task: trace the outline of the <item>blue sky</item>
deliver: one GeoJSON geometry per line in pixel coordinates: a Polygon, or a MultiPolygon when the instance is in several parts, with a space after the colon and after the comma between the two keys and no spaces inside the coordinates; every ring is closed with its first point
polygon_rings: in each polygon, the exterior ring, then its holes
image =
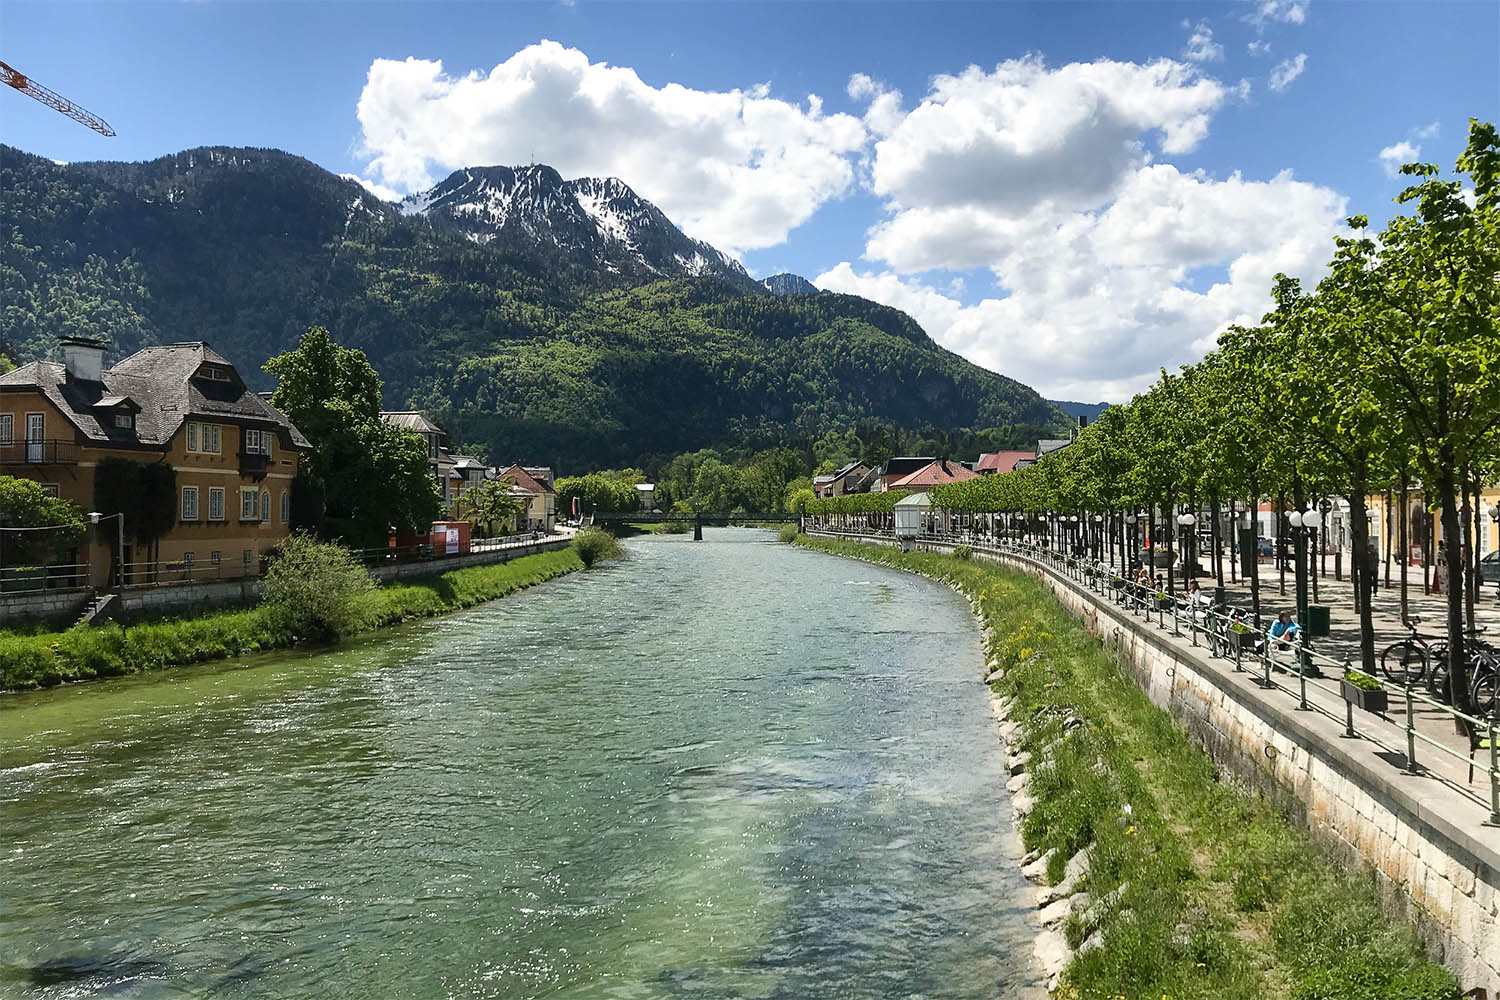
{"type": "Polygon", "coordinates": [[[754,275],[790,271],[908,309],[941,344],[1059,397],[1125,398],[1159,368],[1194,360],[1226,323],[1258,316],[1276,269],[1315,280],[1338,222],[1350,212],[1386,219],[1400,182],[1387,168],[1408,154],[1451,166],[1471,116],[1494,120],[1500,99],[1500,3],[1334,3],[1323,0],[1248,0],[1236,3],[766,4],[234,3],[217,0],[145,4],[0,1],[0,58],[109,120],[120,135],[106,140],[17,95],[0,95],[0,135],[8,144],[58,159],[142,159],[208,143],[280,147],[399,195],[464,165],[537,160],[572,174],[614,173],[658,204],[690,233],[737,254],[754,275]]]}

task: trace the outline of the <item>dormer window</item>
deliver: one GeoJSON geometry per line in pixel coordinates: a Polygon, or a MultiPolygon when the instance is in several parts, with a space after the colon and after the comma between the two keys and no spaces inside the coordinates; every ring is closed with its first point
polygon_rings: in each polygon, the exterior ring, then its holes
{"type": "Polygon", "coordinates": [[[130,430],[134,429],[134,422],[135,418],[133,414],[126,412],[117,412],[114,416],[114,426],[119,429],[130,430]]]}
{"type": "Polygon", "coordinates": [[[204,365],[201,372],[202,376],[208,379],[218,381],[231,381],[231,376],[228,369],[221,366],[208,364],[210,365],[204,365]]]}

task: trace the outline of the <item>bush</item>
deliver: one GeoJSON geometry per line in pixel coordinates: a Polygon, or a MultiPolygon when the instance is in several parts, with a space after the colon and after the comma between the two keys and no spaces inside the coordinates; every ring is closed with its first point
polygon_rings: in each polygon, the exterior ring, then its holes
{"type": "Polygon", "coordinates": [[[972,547],[966,544],[962,544],[955,547],[952,554],[954,558],[966,561],[970,560],[972,556],[972,547]]]}
{"type": "Polygon", "coordinates": [[[623,550],[615,538],[601,529],[592,526],[581,529],[574,537],[572,544],[585,567],[591,567],[600,562],[619,558],[623,556],[623,550]]]}
{"type": "Polygon", "coordinates": [[[794,543],[801,534],[796,525],[792,524],[787,524],[782,527],[778,535],[778,540],[783,543],[794,543]]]}
{"type": "Polygon", "coordinates": [[[370,612],[365,596],[375,588],[373,581],[349,550],[340,545],[320,542],[308,534],[297,532],[287,537],[274,551],[266,572],[261,581],[262,605],[270,619],[279,626],[302,638],[334,639],[355,633],[370,625],[370,612]]]}

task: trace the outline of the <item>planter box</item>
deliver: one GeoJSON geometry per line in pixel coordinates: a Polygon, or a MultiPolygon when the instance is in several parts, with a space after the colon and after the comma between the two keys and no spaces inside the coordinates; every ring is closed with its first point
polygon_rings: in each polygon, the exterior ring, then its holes
{"type": "Polygon", "coordinates": [[[1166,598],[1154,598],[1153,601],[1155,609],[1162,611],[1171,611],[1175,606],[1175,599],[1168,597],[1166,598]]]}
{"type": "Polygon", "coordinates": [[[1254,653],[1257,634],[1254,630],[1242,632],[1229,629],[1226,633],[1228,647],[1232,650],[1237,650],[1243,653],[1254,653]]]}
{"type": "Polygon", "coordinates": [[[1341,680],[1341,693],[1345,700],[1366,711],[1378,714],[1386,713],[1388,706],[1388,696],[1386,690],[1366,690],[1356,686],[1345,680],[1341,680]]]}

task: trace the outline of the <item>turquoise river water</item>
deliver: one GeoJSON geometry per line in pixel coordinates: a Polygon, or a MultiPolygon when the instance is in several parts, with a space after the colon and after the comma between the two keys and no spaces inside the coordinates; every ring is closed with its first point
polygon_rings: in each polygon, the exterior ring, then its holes
{"type": "Polygon", "coordinates": [[[631,540],[628,559],[450,617],[415,624],[321,655],[266,655],[238,662],[0,698],[0,997],[453,998],[1031,998],[1031,919],[1015,861],[1001,750],[979,674],[980,640],[964,601],[946,589],[907,575],[778,545],[764,531],[721,529],[699,544],[680,536],[631,540]]]}

